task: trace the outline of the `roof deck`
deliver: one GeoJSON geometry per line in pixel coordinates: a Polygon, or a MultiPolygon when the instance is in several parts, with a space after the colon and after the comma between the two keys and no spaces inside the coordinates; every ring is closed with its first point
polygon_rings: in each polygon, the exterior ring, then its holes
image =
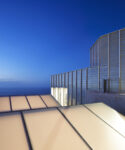
{"type": "Polygon", "coordinates": [[[116,111],[106,105],[102,103],[97,103],[84,105],[80,105],[67,107],[61,107],[51,95],[37,95],[33,96],[20,96],[4,97],[0,97],[0,149],[5,150],[15,150],[13,149],[24,150],[62,150],[66,149],[77,150],[75,149],[82,150],[125,150],[125,117],[120,114],[116,111]]]}

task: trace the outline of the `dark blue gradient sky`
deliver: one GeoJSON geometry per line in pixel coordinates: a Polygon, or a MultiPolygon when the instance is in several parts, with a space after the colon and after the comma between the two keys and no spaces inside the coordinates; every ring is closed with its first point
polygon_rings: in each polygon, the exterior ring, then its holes
{"type": "Polygon", "coordinates": [[[1,0],[0,3],[0,80],[1,84],[0,88],[8,85],[4,82],[10,83],[9,87],[11,87],[13,81],[14,83],[14,87],[22,85],[22,83],[27,84],[30,86],[32,85],[44,87],[49,87],[50,75],[53,74],[59,73],[82,68],[89,66],[89,49],[91,46],[100,35],[125,27],[125,1],[110,1],[102,0],[100,1],[94,0],[39,0],[1,0]]]}

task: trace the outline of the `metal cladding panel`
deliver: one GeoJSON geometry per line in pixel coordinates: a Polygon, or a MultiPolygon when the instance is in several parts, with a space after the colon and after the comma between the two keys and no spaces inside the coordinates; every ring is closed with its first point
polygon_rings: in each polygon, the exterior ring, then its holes
{"type": "Polygon", "coordinates": [[[110,77],[110,91],[113,92],[118,92],[119,90],[119,31],[115,31],[117,32],[110,33],[109,36],[109,61],[110,77]]]}
{"type": "Polygon", "coordinates": [[[64,80],[65,74],[62,74],[62,86],[60,87],[64,87],[64,82],[65,78],[64,80]]]}
{"type": "Polygon", "coordinates": [[[98,83],[98,77],[99,79],[98,72],[98,67],[94,67],[92,68],[88,68],[88,90],[98,91],[99,90],[98,83]]]}
{"type": "Polygon", "coordinates": [[[65,73],[65,87],[68,88],[68,73],[65,73]]]}
{"type": "Polygon", "coordinates": [[[93,59],[93,66],[98,66],[99,64],[99,40],[97,40],[93,46],[93,57],[92,55],[93,59]]]}
{"type": "Polygon", "coordinates": [[[108,66],[100,66],[100,91],[102,91],[103,93],[104,89],[104,79],[107,80],[108,78],[108,66]]]}
{"type": "Polygon", "coordinates": [[[67,90],[67,105],[69,105],[69,97],[68,92],[69,94],[69,80],[68,82],[69,78],[69,73],[65,73],[65,87],[67,90]]]}
{"type": "Polygon", "coordinates": [[[69,82],[68,95],[69,99],[68,100],[69,105],[73,104],[72,103],[72,72],[69,72],[69,82]]]}
{"type": "Polygon", "coordinates": [[[53,87],[55,87],[56,81],[56,75],[53,75],[53,87]]]}
{"type": "Polygon", "coordinates": [[[60,74],[59,73],[57,79],[58,83],[57,81],[58,85],[57,87],[60,87],[61,83],[60,76],[62,75],[60,74]]]}
{"type": "Polygon", "coordinates": [[[92,67],[93,66],[92,61],[92,48],[94,47],[91,47],[90,50],[90,67],[92,67]]]}
{"type": "Polygon", "coordinates": [[[120,70],[121,68],[121,92],[125,92],[125,29],[124,29],[120,31],[120,46],[121,54],[120,59],[121,57],[121,63],[120,68],[121,66],[120,70]]]}
{"type": "Polygon", "coordinates": [[[72,96],[73,94],[72,103],[74,105],[76,105],[76,71],[73,71],[73,88],[72,93],[73,91],[72,96]]]}
{"type": "Polygon", "coordinates": [[[55,76],[57,75],[53,75],[53,87],[55,87],[55,83],[56,81],[55,82],[56,78],[55,76]]]}
{"type": "Polygon", "coordinates": [[[61,75],[63,74],[60,74],[59,77],[59,87],[62,87],[62,81],[61,83],[62,79],[61,81],[61,75]]]}
{"type": "Polygon", "coordinates": [[[77,104],[81,104],[82,102],[82,98],[81,95],[82,97],[81,92],[81,82],[82,84],[81,75],[81,70],[78,70],[77,73],[77,104]]]}
{"type": "Polygon", "coordinates": [[[87,85],[86,86],[87,82],[87,76],[86,78],[87,73],[87,69],[82,69],[82,104],[86,104],[85,103],[86,89],[87,85]]]}
{"type": "Polygon", "coordinates": [[[99,59],[100,63],[100,66],[108,65],[108,35],[103,35],[105,36],[100,37],[99,42],[99,49],[100,53],[99,51],[100,57],[100,61],[99,59]]]}

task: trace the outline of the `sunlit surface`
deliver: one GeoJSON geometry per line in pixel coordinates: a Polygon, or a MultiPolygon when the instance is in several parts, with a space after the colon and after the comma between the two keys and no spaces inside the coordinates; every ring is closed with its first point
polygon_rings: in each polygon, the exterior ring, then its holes
{"type": "Polygon", "coordinates": [[[11,97],[12,109],[15,110],[28,109],[29,109],[29,106],[25,97],[26,96],[13,96],[11,97]]]}
{"type": "Polygon", "coordinates": [[[49,95],[41,95],[41,96],[43,100],[46,104],[48,107],[56,107],[60,105],[49,95]]]}
{"type": "Polygon", "coordinates": [[[124,138],[110,127],[84,107],[82,106],[76,106],[68,109],[61,109],[61,110],[66,116],[69,120],[75,127],[79,132],[87,141],[94,150],[125,150],[125,138],[124,138]]]}
{"type": "Polygon", "coordinates": [[[10,106],[9,97],[0,97],[0,112],[3,111],[10,111],[10,106]]]}
{"type": "Polygon", "coordinates": [[[29,150],[25,134],[22,122],[20,115],[16,114],[14,115],[0,116],[0,150],[29,150]]]}
{"type": "Polygon", "coordinates": [[[102,103],[95,103],[93,104],[87,104],[86,106],[101,118],[114,128],[123,135],[125,136],[125,121],[118,112],[117,112],[111,108],[106,105],[102,103]]]}
{"type": "Polygon", "coordinates": [[[45,105],[40,97],[41,96],[27,96],[29,102],[32,109],[35,108],[45,108],[46,106],[45,105]]]}
{"type": "Polygon", "coordinates": [[[68,98],[67,100],[68,92],[68,88],[60,87],[56,88],[51,88],[51,93],[54,98],[59,102],[61,106],[67,106],[67,102],[68,98]]]}
{"type": "MultiPolygon", "coordinates": [[[[10,102],[8,97],[1,97],[0,100],[0,150],[25,150],[29,149],[38,150],[86,150],[90,149],[97,150],[125,150],[125,136],[124,138],[125,131],[125,119],[124,121],[125,116],[123,116],[103,103],[98,103],[75,106],[65,107],[66,108],[60,106],[51,95],[38,95],[34,96],[27,96],[27,98],[24,96],[12,96],[10,102]],[[12,105],[12,111],[10,109],[12,105]]],[[[61,93],[61,87],[60,90],[61,93]]]]}
{"type": "Polygon", "coordinates": [[[35,150],[88,150],[88,148],[85,144],[75,132],[69,125],[68,123],[63,117],[57,110],[52,110],[50,111],[39,112],[29,113],[25,113],[25,118],[29,134],[32,142],[33,148],[35,150]]]}

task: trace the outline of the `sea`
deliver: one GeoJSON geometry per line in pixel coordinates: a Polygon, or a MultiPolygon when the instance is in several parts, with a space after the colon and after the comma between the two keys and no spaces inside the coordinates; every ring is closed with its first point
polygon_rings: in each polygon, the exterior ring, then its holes
{"type": "Polygon", "coordinates": [[[36,83],[30,83],[20,82],[10,81],[12,82],[8,81],[10,82],[0,82],[0,96],[16,96],[21,95],[19,96],[28,95],[39,95],[50,94],[50,88],[49,84],[47,85],[46,86],[41,83],[42,84],[36,83]]]}

